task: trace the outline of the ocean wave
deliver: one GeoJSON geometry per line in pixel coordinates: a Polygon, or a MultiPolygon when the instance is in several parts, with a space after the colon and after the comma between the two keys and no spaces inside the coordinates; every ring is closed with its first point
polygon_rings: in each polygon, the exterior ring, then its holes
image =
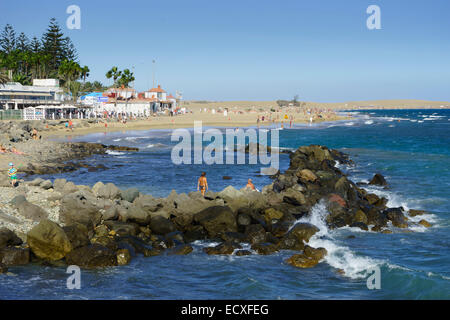
{"type": "Polygon", "coordinates": [[[110,155],[114,155],[118,156],[120,155],[124,155],[127,153],[123,152],[116,151],[110,150],[106,150],[106,153],[110,155]]]}
{"type": "Polygon", "coordinates": [[[360,256],[351,251],[348,247],[339,244],[337,240],[333,238],[336,231],[329,230],[324,219],[328,214],[324,201],[321,201],[313,207],[309,215],[298,220],[297,222],[303,222],[310,223],[319,228],[319,231],[311,237],[308,244],[314,247],[324,247],[328,252],[323,261],[333,267],[342,270],[345,276],[355,279],[367,278],[371,269],[386,262],[383,261],[364,256],[360,256]]]}
{"type": "Polygon", "coordinates": [[[364,123],[369,125],[374,123],[374,121],[372,120],[367,120],[369,121],[365,121],[364,123]]]}
{"type": "Polygon", "coordinates": [[[145,147],[145,148],[149,149],[152,148],[159,148],[166,147],[167,145],[160,143],[156,143],[154,144],[150,144],[145,147]]]}

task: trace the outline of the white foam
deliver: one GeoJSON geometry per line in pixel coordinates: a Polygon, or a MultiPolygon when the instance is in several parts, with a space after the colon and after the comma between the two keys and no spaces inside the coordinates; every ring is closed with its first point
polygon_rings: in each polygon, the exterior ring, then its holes
{"type": "Polygon", "coordinates": [[[319,231],[311,237],[308,244],[313,247],[324,247],[328,252],[323,261],[335,268],[343,270],[344,275],[353,279],[366,278],[370,269],[385,262],[377,260],[367,257],[357,255],[347,247],[339,244],[339,243],[334,237],[336,231],[329,230],[326,224],[325,219],[328,214],[326,207],[325,202],[322,200],[312,208],[310,214],[298,220],[298,222],[303,222],[310,223],[319,228],[319,231]]]}
{"type": "Polygon", "coordinates": [[[365,121],[364,123],[369,125],[374,123],[374,121],[372,120],[367,120],[369,121],[365,121]]]}
{"type": "Polygon", "coordinates": [[[116,151],[110,150],[106,150],[106,153],[110,155],[124,155],[127,153],[116,151]]]}

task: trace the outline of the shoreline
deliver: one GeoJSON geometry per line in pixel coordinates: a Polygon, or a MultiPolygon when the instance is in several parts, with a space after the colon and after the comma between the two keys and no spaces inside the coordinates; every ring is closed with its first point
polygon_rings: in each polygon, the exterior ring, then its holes
{"type": "MultiPolygon", "coordinates": [[[[243,188],[239,190],[229,186],[219,192],[208,191],[203,198],[199,191],[177,194],[174,190],[165,198],[158,198],[140,193],[135,187],[123,191],[111,183],[97,182],[93,187],[78,185],[64,179],[44,180],[39,178],[21,184],[16,188],[0,187],[0,203],[3,207],[0,216],[0,269],[6,272],[8,267],[35,263],[47,266],[60,266],[75,265],[87,269],[119,266],[129,264],[133,257],[139,254],[149,257],[165,255],[189,255],[193,250],[191,243],[200,240],[219,241],[218,245],[204,248],[203,252],[208,255],[267,255],[286,250],[294,254],[284,264],[299,268],[313,268],[328,254],[327,248],[321,247],[313,248],[309,242],[319,230],[316,225],[302,221],[316,205],[325,203],[329,214],[325,219],[329,229],[348,227],[379,233],[408,232],[416,225],[431,226],[426,220],[413,218],[427,213],[419,210],[386,207],[387,199],[369,192],[349,179],[336,167],[336,163],[352,165],[353,161],[344,153],[320,145],[301,146],[291,153],[290,167],[284,172],[272,176],[272,183],[263,187],[261,192],[243,188]],[[249,244],[251,249],[244,249],[243,244],[249,244]]],[[[367,185],[388,186],[383,176],[376,174],[367,185]]]]}

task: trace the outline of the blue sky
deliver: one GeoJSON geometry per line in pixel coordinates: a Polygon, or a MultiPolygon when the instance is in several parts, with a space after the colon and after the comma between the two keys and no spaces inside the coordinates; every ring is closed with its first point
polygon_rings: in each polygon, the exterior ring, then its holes
{"type": "Polygon", "coordinates": [[[173,1],[169,0],[149,1],[80,0],[0,1],[0,29],[7,23],[12,24],[17,33],[24,31],[29,37],[42,35],[51,17],[56,17],[65,33],[70,36],[77,47],[81,64],[90,66],[91,72],[90,81],[98,80],[106,84],[112,84],[104,75],[114,64],[122,69],[135,67],[135,85],[138,90],[146,90],[152,86],[152,59],[156,59],[156,81],[169,92],[182,91],[185,99],[226,100],[260,100],[289,99],[299,93],[301,100],[327,102],[378,99],[422,99],[450,101],[450,0],[421,1],[403,0],[288,1],[244,0],[173,1]],[[380,6],[382,30],[368,30],[366,26],[367,8],[371,3],[380,6]],[[81,30],[70,30],[66,28],[67,8],[71,3],[81,7],[81,30]]]}

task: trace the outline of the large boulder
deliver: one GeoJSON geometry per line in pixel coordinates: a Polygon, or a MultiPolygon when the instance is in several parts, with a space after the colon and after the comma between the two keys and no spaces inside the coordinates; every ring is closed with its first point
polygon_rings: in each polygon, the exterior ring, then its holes
{"type": "Polygon", "coordinates": [[[125,222],[132,221],[130,222],[135,222],[141,225],[147,225],[150,221],[151,217],[149,213],[139,206],[133,205],[130,204],[127,208],[127,209],[120,213],[121,219],[121,220],[125,222]]]}
{"type": "Polygon", "coordinates": [[[302,169],[298,171],[297,170],[296,176],[303,182],[314,182],[318,179],[315,173],[308,169],[302,169]]]}
{"type": "Polygon", "coordinates": [[[163,235],[176,231],[176,228],[172,221],[161,216],[156,216],[151,218],[149,226],[153,233],[161,235],[163,235]]]}
{"type": "Polygon", "coordinates": [[[96,199],[90,193],[83,191],[79,191],[64,196],[61,200],[60,215],[60,220],[67,225],[71,225],[76,223],[80,223],[88,227],[88,229],[91,229],[99,223],[101,219],[101,214],[96,204],[96,199]]]}
{"type": "Polygon", "coordinates": [[[90,269],[95,268],[101,267],[118,266],[117,255],[113,250],[98,244],[93,244],[91,245],[85,246],[74,250],[67,255],[65,259],[68,265],[76,265],[82,268],[90,269]]]}
{"type": "Polygon", "coordinates": [[[52,261],[61,259],[74,249],[68,237],[64,231],[59,225],[52,221],[46,219],[43,220],[29,231],[27,235],[27,241],[33,253],[38,257],[43,259],[52,261]]]}
{"type": "Polygon", "coordinates": [[[16,207],[17,211],[18,210],[19,214],[26,218],[37,222],[47,218],[48,214],[45,210],[38,206],[34,204],[27,201],[24,201],[19,203],[16,207]]]}
{"type": "Polygon", "coordinates": [[[227,206],[214,206],[206,209],[194,215],[194,220],[203,226],[208,233],[211,238],[217,237],[220,234],[226,232],[237,232],[237,226],[236,219],[231,209],[227,206]]]}
{"type": "Polygon", "coordinates": [[[100,186],[96,192],[94,192],[98,197],[108,199],[114,199],[119,198],[121,194],[121,190],[112,183],[107,183],[107,184],[100,186]]]}
{"type": "Polygon", "coordinates": [[[318,264],[321,259],[327,254],[326,248],[319,248],[315,249],[308,246],[305,246],[304,252],[301,254],[297,254],[290,257],[286,262],[291,265],[300,268],[309,268],[313,267],[318,264]]]}
{"type": "Polygon", "coordinates": [[[209,255],[229,255],[233,253],[235,249],[242,249],[242,248],[239,244],[232,242],[225,242],[213,247],[207,247],[202,250],[209,255]]]}
{"type": "Polygon", "coordinates": [[[289,233],[288,233],[290,237],[294,237],[298,239],[300,241],[309,242],[309,240],[315,233],[319,231],[319,229],[315,226],[311,224],[307,223],[297,223],[297,224],[293,226],[289,233]]]}
{"type": "Polygon", "coordinates": [[[264,228],[261,224],[252,224],[245,227],[245,234],[249,242],[252,244],[258,243],[267,241],[266,240],[266,232],[264,228]]]}
{"type": "Polygon", "coordinates": [[[384,212],[389,220],[392,222],[393,226],[397,227],[398,228],[407,228],[408,224],[401,208],[390,208],[384,211],[384,212]]]}

